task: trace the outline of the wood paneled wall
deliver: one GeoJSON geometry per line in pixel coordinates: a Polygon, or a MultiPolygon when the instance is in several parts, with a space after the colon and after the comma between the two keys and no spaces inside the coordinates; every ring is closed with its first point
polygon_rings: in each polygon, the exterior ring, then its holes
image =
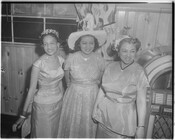
{"type": "MultiPolygon", "coordinates": [[[[2,43],[2,56],[1,65],[5,72],[1,73],[1,103],[2,107],[1,108],[1,112],[5,114],[17,115],[17,114],[19,110],[19,106],[22,106],[24,99],[26,96],[30,81],[30,76],[32,64],[38,57],[40,54],[37,53],[38,48],[39,47],[33,44],[20,44],[14,43],[16,44],[10,43],[2,43]]],[[[40,53],[42,52],[41,50],[40,53]]]]}
{"type": "Polygon", "coordinates": [[[149,7],[144,8],[144,6],[142,3],[142,7],[138,7],[118,6],[116,16],[116,25],[119,31],[123,29],[121,28],[128,27],[131,29],[128,29],[128,34],[133,36],[139,38],[142,44],[142,50],[149,49],[156,47],[160,47],[165,46],[168,50],[172,50],[172,9],[162,9],[161,7],[157,7],[147,8],[149,7]]]}

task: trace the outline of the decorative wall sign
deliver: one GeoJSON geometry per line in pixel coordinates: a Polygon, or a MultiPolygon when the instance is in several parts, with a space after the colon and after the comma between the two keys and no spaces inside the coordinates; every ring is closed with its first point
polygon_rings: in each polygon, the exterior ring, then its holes
{"type": "Polygon", "coordinates": [[[82,25],[83,30],[99,30],[104,28],[104,27],[115,23],[115,22],[116,4],[99,4],[93,3],[95,4],[75,4],[75,7],[77,11],[78,16],[79,24],[82,25]]]}

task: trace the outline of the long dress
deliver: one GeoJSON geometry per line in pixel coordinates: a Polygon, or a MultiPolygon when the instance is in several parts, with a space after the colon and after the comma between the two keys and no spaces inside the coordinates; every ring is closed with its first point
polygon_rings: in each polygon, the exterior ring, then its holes
{"type": "Polygon", "coordinates": [[[105,70],[102,81],[102,87],[98,93],[102,95],[96,106],[93,116],[94,119],[99,122],[97,133],[97,137],[100,138],[123,138],[128,137],[133,138],[135,135],[137,123],[136,102],[136,97],[139,93],[137,92],[139,88],[145,88],[149,86],[149,83],[143,69],[139,64],[135,63],[134,63],[125,69],[123,71],[121,68],[119,62],[114,62],[110,64],[109,64],[107,68],[105,70]]]}
{"type": "Polygon", "coordinates": [[[42,55],[38,60],[34,62],[33,66],[39,68],[40,70],[38,84],[39,84],[39,88],[37,92],[34,97],[34,100],[32,104],[31,123],[31,137],[34,138],[56,138],[58,133],[59,120],[61,111],[62,103],[63,92],[62,79],[64,75],[64,72],[62,68],[62,63],[63,65],[64,60],[63,58],[58,56],[58,57],[60,64],[57,69],[51,70],[50,69],[47,65],[46,61],[47,57],[46,55],[42,55]]]}
{"type": "Polygon", "coordinates": [[[64,96],[63,101],[62,111],[60,119],[59,129],[58,136],[60,138],[95,138],[96,128],[97,128],[97,124],[93,122],[92,117],[92,113],[96,97],[99,90],[98,83],[99,85],[100,74],[104,69],[104,59],[99,55],[95,53],[87,60],[84,60],[80,52],[77,52],[73,54],[70,54],[68,58],[65,63],[65,68],[63,69],[71,71],[70,72],[71,78],[71,83],[69,87],[67,89],[64,96]]]}

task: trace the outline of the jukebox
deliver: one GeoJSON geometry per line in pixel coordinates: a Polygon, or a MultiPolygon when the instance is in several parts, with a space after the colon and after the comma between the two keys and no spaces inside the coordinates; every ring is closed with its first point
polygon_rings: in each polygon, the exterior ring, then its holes
{"type": "Polygon", "coordinates": [[[146,52],[142,53],[138,59],[138,63],[142,65],[145,69],[150,85],[150,89],[148,90],[147,97],[147,112],[145,129],[146,133],[146,138],[153,138],[157,139],[162,138],[169,138],[167,139],[173,138],[173,112],[172,108],[173,104],[172,95],[172,56],[166,53],[162,52],[159,49],[155,48],[154,49],[145,51],[146,52]]]}

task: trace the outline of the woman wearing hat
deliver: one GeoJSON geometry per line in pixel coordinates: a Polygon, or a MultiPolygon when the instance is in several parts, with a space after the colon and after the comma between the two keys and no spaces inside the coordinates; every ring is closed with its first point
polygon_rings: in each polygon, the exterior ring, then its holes
{"type": "Polygon", "coordinates": [[[146,98],[147,88],[149,85],[147,78],[143,69],[139,64],[134,61],[136,56],[136,54],[139,49],[141,45],[140,40],[130,37],[126,37],[120,40],[117,46],[118,55],[121,60],[112,63],[108,65],[104,72],[102,80],[102,84],[96,101],[95,106],[93,113],[93,119],[98,122],[97,134],[97,138],[144,138],[144,134],[146,110],[146,98]]]}
{"type": "Polygon", "coordinates": [[[27,134],[26,135],[31,132],[31,137],[34,138],[56,138],[58,133],[58,129],[60,113],[61,112],[63,92],[62,79],[64,75],[64,72],[62,68],[62,63],[63,65],[64,59],[60,56],[58,56],[58,51],[60,44],[59,39],[59,35],[57,31],[51,29],[47,29],[41,33],[41,40],[42,46],[45,52],[46,53],[39,58],[39,59],[34,62],[32,69],[31,77],[30,86],[25,103],[23,110],[23,112],[20,116],[20,117],[17,121],[13,126],[13,131],[15,131],[22,126],[22,134],[23,132],[27,134]],[[30,105],[31,101],[32,103],[32,114],[28,116],[28,112],[30,105]],[[39,87],[39,88],[37,92],[36,91],[37,83],[39,87]],[[30,120],[31,117],[31,122],[30,120]]]}
{"type": "Polygon", "coordinates": [[[102,74],[104,70],[105,64],[104,59],[97,53],[94,51],[101,45],[106,41],[106,35],[105,31],[82,31],[78,32],[75,32],[70,35],[68,39],[68,44],[70,48],[75,50],[77,52],[70,54],[65,62],[64,71],[65,69],[65,76],[68,88],[65,93],[63,100],[63,105],[60,120],[58,136],[60,138],[95,138],[97,124],[94,123],[92,119],[92,112],[94,107],[94,103],[96,99],[102,74]]]}

